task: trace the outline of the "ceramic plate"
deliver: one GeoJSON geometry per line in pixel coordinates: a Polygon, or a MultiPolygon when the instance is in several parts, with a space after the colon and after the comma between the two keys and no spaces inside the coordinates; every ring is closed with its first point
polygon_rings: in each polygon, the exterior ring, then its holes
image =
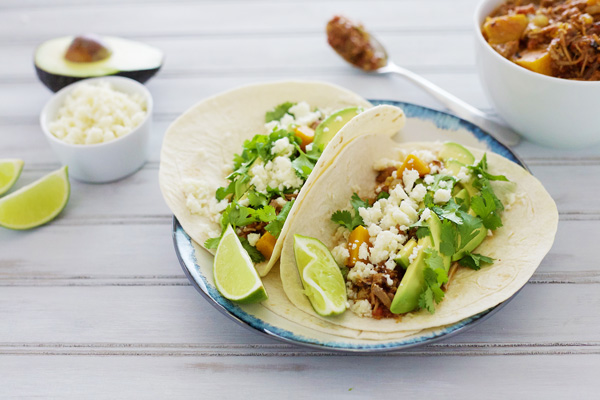
{"type": "MultiPolygon", "coordinates": [[[[438,327],[422,331],[401,339],[381,340],[352,339],[316,331],[285,319],[259,304],[241,305],[233,303],[221,296],[215,287],[212,275],[212,255],[197,245],[185,232],[175,217],[173,223],[173,238],[176,252],[183,270],[194,287],[218,310],[236,322],[250,329],[281,341],[324,350],[351,352],[382,352],[398,350],[433,342],[461,332],[475,325],[490,316],[511,300],[514,296],[497,306],[448,326],[438,327]]],[[[526,168],[523,162],[510,150],[476,126],[453,115],[409,103],[380,100],[370,100],[374,105],[385,104],[395,105],[403,109],[407,117],[407,123],[401,134],[396,136],[398,141],[453,141],[494,152],[526,168]]]]}

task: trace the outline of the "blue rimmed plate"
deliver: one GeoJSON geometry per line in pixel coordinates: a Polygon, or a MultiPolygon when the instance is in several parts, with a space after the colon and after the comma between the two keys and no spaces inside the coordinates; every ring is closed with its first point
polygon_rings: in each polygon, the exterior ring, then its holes
{"type": "MultiPolygon", "coordinates": [[[[364,339],[353,339],[311,329],[289,320],[260,304],[243,305],[235,304],[222,297],[215,287],[212,275],[212,256],[196,244],[185,232],[174,216],[173,223],[173,238],[176,252],[183,270],[194,287],[217,309],[242,326],[276,339],[286,342],[324,350],[350,352],[387,352],[425,344],[449,337],[470,328],[493,314],[510,301],[513,297],[492,308],[451,325],[416,332],[405,337],[376,340],[364,339]]],[[[413,104],[395,101],[371,100],[374,105],[385,104],[395,105],[403,109],[407,117],[406,125],[398,139],[400,141],[446,141],[451,140],[497,153],[527,169],[526,165],[509,149],[476,126],[453,115],[413,104]]]]}

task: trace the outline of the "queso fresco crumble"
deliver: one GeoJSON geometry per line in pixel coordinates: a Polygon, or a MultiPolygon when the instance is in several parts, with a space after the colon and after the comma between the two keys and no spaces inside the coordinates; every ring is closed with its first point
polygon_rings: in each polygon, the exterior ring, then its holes
{"type": "Polygon", "coordinates": [[[145,120],[147,112],[147,104],[143,96],[139,94],[128,94],[114,89],[110,83],[101,81],[93,84],[89,83],[80,84],[68,95],[64,103],[58,110],[57,119],[49,124],[49,132],[59,139],[71,144],[96,144],[110,141],[123,136],[129,133],[145,120]]]}

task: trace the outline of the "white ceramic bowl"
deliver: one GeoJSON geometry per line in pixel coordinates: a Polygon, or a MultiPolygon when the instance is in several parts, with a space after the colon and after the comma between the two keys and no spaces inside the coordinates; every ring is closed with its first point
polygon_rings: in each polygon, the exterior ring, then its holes
{"type": "Polygon", "coordinates": [[[474,21],[476,36],[476,56],[478,72],[485,91],[500,116],[518,132],[531,141],[544,145],[560,148],[581,148],[600,143],[600,82],[589,82],[561,79],[532,72],[506,59],[496,52],[486,41],[481,32],[481,27],[486,17],[504,1],[500,0],[483,0],[476,9],[474,21]]]}
{"type": "Polygon", "coordinates": [[[69,175],[77,180],[94,183],[103,183],[117,180],[129,175],[141,168],[146,161],[150,134],[153,104],[152,96],[145,86],[129,78],[111,76],[82,80],[70,85],[57,92],[46,104],[41,114],[40,121],[42,129],[51,146],[62,164],[69,166],[69,175]],[[80,84],[99,81],[109,81],[113,88],[119,91],[132,94],[136,93],[140,94],[146,99],[147,109],[147,115],[143,122],[127,134],[111,141],[95,144],[72,144],[64,142],[51,134],[48,128],[50,122],[55,121],[58,110],[63,104],[69,93],[80,84]]]}

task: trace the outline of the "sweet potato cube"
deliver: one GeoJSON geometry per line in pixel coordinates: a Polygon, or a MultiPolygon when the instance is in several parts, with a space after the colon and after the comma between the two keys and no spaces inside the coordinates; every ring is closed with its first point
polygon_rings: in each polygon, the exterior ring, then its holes
{"type": "Polygon", "coordinates": [[[311,143],[312,143],[314,139],[314,135],[315,131],[309,127],[305,126],[299,126],[294,128],[294,134],[301,139],[302,142],[300,146],[303,151],[306,151],[306,146],[311,143]]]}
{"type": "Polygon", "coordinates": [[[520,57],[513,59],[517,64],[534,72],[546,75],[552,75],[551,60],[549,51],[545,50],[537,50],[533,51],[527,51],[520,53],[520,57]]]}
{"type": "Polygon", "coordinates": [[[266,261],[270,259],[274,249],[275,244],[277,240],[272,234],[267,231],[261,237],[256,243],[255,248],[265,257],[266,261]]]}
{"type": "Polygon", "coordinates": [[[520,14],[513,15],[508,15],[497,17],[487,19],[483,26],[483,31],[487,39],[490,44],[499,44],[520,39],[528,24],[528,19],[526,15],[520,14]]]}
{"type": "Polygon", "coordinates": [[[364,262],[368,261],[365,259],[359,259],[359,250],[360,246],[364,243],[368,244],[369,238],[369,234],[367,229],[361,225],[359,225],[352,231],[348,239],[348,249],[350,256],[347,263],[348,266],[353,267],[359,260],[364,262]]]}
{"type": "Polygon", "coordinates": [[[416,156],[412,154],[409,154],[402,165],[397,169],[397,175],[398,179],[402,178],[404,170],[416,170],[421,177],[430,173],[430,169],[428,165],[421,160],[416,156]]]}

